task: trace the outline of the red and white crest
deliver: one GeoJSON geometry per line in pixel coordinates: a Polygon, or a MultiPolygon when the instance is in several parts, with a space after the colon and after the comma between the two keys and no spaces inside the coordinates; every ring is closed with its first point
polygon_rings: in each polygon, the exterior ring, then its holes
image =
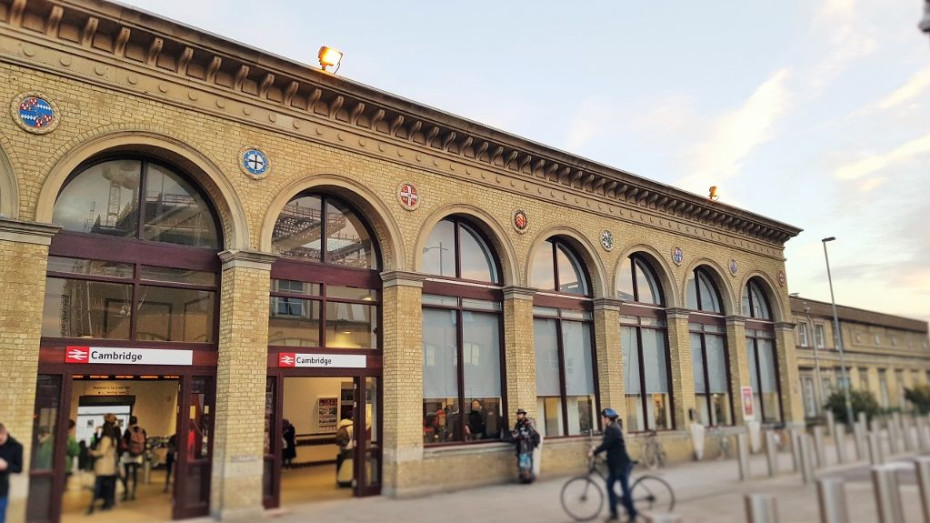
{"type": "Polygon", "coordinates": [[[65,359],[65,363],[88,363],[90,356],[90,347],[74,346],[69,346],[66,348],[65,359]]]}
{"type": "Polygon", "coordinates": [[[420,202],[417,188],[411,183],[404,182],[398,187],[397,196],[401,204],[406,210],[411,211],[417,208],[420,202]]]}
{"type": "Polygon", "coordinates": [[[279,367],[287,367],[291,368],[295,367],[296,359],[295,353],[279,353],[279,367]]]}

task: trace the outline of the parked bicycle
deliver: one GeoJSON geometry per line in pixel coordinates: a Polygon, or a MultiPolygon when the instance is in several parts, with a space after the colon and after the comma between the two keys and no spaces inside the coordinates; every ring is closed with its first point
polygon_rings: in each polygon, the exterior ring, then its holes
{"type": "Polygon", "coordinates": [[[651,470],[654,470],[659,467],[664,467],[666,463],[666,454],[664,448],[658,440],[656,430],[648,431],[646,440],[643,446],[641,462],[651,470]]]}
{"type": "MultiPolygon", "coordinates": [[[[596,456],[588,459],[588,470],[586,474],[569,479],[564,485],[561,492],[561,503],[567,514],[577,521],[588,521],[597,517],[603,508],[606,494],[603,488],[606,480],[606,463],[596,456]]],[[[630,489],[634,504],[637,510],[660,513],[668,513],[673,510],[675,503],[675,495],[670,485],[662,478],[651,475],[642,475],[635,479],[630,489]]],[[[619,484],[615,484],[620,497],[619,484]]],[[[634,460],[634,468],[640,463],[634,460]]]]}

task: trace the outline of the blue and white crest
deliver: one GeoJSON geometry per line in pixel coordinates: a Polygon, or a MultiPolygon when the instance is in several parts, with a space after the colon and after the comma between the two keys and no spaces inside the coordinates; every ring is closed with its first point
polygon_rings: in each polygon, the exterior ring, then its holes
{"type": "Polygon", "coordinates": [[[679,247],[674,247],[672,250],[672,258],[673,262],[677,265],[681,264],[683,260],[683,250],[679,247]]]}
{"type": "Polygon", "coordinates": [[[13,100],[12,110],[14,118],[21,128],[29,132],[37,134],[44,134],[50,132],[56,128],[59,122],[59,113],[55,105],[48,97],[36,92],[22,93],[13,100]]]}
{"type": "Polygon", "coordinates": [[[261,150],[253,147],[248,147],[241,153],[240,166],[245,173],[257,178],[263,176],[268,172],[270,165],[268,158],[261,150]]]}

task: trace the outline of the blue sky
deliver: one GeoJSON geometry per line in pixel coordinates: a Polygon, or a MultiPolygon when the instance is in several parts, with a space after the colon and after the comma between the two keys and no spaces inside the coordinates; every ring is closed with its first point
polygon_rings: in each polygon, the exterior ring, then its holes
{"type": "Polygon", "coordinates": [[[930,102],[930,39],[915,28],[923,13],[921,0],[786,0],[776,3],[729,0],[686,2],[668,0],[489,2],[344,1],[336,2],[266,0],[260,4],[242,0],[124,0],[129,4],[304,63],[314,63],[319,46],[330,45],[346,52],[339,75],[606,164],[703,195],[710,185],[719,185],[722,201],[805,229],[786,246],[789,291],[830,302],[821,238],[837,236],[829,246],[836,298],[839,304],[930,320],[930,102]]]}

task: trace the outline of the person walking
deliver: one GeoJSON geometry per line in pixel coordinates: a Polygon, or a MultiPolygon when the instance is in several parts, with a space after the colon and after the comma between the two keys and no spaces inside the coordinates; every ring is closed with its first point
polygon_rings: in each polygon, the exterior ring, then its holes
{"type": "Polygon", "coordinates": [[[119,430],[116,426],[116,418],[114,414],[109,413],[104,416],[105,422],[95,447],[89,453],[96,458],[94,462],[95,484],[92,499],[86,514],[93,514],[98,499],[103,499],[102,510],[110,510],[115,505],[115,488],[118,462],[117,461],[117,448],[120,437],[119,430]]]}
{"type": "Polygon", "coordinates": [[[601,445],[588,451],[589,458],[605,451],[608,470],[606,481],[606,488],[608,495],[610,514],[606,521],[618,521],[619,517],[617,508],[618,500],[614,485],[617,481],[621,484],[622,500],[628,516],[628,521],[636,521],[637,512],[634,506],[629,485],[629,476],[632,462],[626,448],[618,413],[609,407],[601,411],[602,424],[605,428],[601,445]]]}
{"type": "Polygon", "coordinates": [[[0,523],[5,523],[9,494],[9,475],[22,472],[23,460],[23,448],[21,444],[9,434],[4,424],[0,423],[0,523]]]}
{"type": "Polygon", "coordinates": [[[135,416],[131,416],[129,426],[123,434],[121,448],[125,449],[121,458],[123,465],[124,473],[121,477],[124,491],[122,501],[135,500],[136,493],[138,482],[138,471],[144,460],[147,440],[147,433],[138,423],[138,418],[135,416]],[[131,490],[129,486],[131,480],[132,485],[131,490]]]}

